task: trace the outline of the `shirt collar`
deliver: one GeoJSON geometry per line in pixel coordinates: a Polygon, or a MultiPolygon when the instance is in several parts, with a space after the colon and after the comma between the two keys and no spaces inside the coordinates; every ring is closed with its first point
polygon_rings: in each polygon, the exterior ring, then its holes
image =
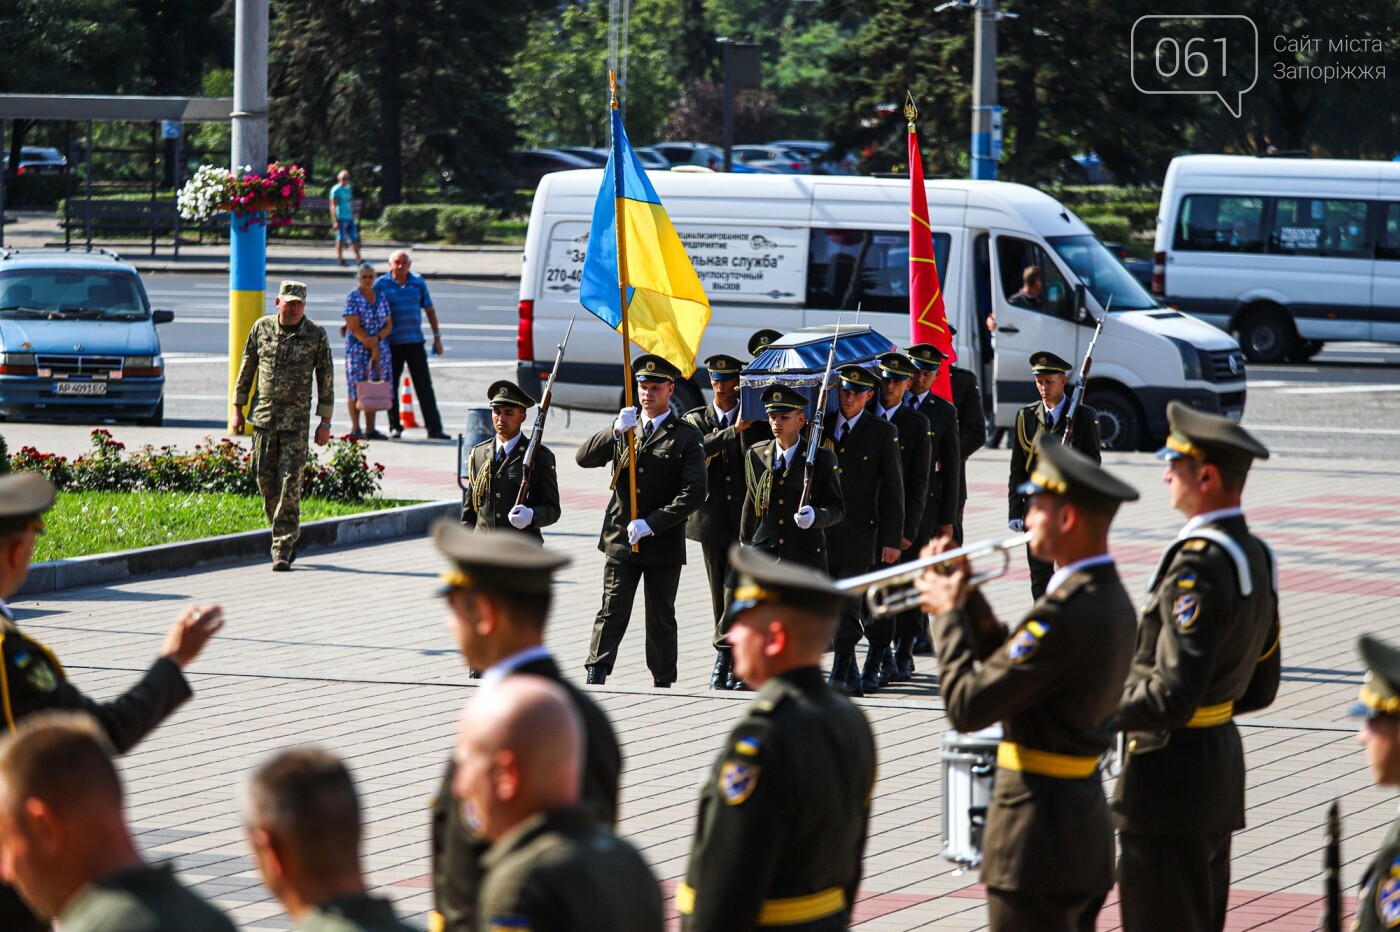
{"type": "Polygon", "coordinates": [[[931,389],[921,394],[916,394],[910,393],[913,400],[913,407],[920,407],[931,393],[931,389]]]}
{"type": "Polygon", "coordinates": [[[876,415],[888,421],[892,419],[893,414],[899,409],[899,404],[892,408],[884,408],[877,399],[874,403],[874,411],[876,415]]]}
{"type": "Polygon", "coordinates": [[[1059,569],[1053,574],[1046,587],[1045,594],[1050,595],[1065,582],[1069,576],[1078,571],[1100,565],[1114,563],[1111,555],[1107,553],[1097,555],[1082,559],[1059,569]]]}
{"type": "Polygon", "coordinates": [[[800,436],[797,441],[785,451],[776,439],[774,440],[775,460],[775,465],[785,468],[790,465],[791,461],[796,455],[799,448],[802,442],[800,436]]]}
{"type": "Polygon", "coordinates": [[[1052,418],[1054,424],[1058,424],[1061,413],[1065,406],[1067,400],[1067,396],[1062,396],[1061,401],[1052,408],[1046,409],[1042,400],[1042,408],[1048,411],[1052,418]]]}
{"type": "Polygon", "coordinates": [[[503,451],[507,456],[511,453],[523,436],[523,432],[519,432],[509,441],[502,444],[498,438],[496,438],[495,448],[498,455],[503,451]]]}
{"type": "Polygon", "coordinates": [[[845,425],[848,430],[853,429],[858,422],[861,416],[864,412],[859,410],[855,415],[848,419],[843,415],[838,414],[838,426],[845,425]]]}
{"type": "Polygon", "coordinates": [[[1236,517],[1243,517],[1243,510],[1239,507],[1229,507],[1200,514],[1188,520],[1179,533],[1178,539],[1185,538],[1204,525],[1215,523],[1236,517]]]}
{"type": "Polygon", "coordinates": [[[667,409],[653,418],[649,418],[643,413],[640,418],[640,423],[644,430],[649,422],[652,426],[653,430],[661,425],[670,416],[671,410],[667,409]]]}
{"type": "Polygon", "coordinates": [[[738,406],[731,412],[726,412],[719,408],[717,404],[712,405],[717,421],[723,423],[734,423],[731,420],[731,415],[737,420],[738,406]]]}
{"type": "Polygon", "coordinates": [[[485,691],[490,689],[497,685],[508,675],[522,666],[543,659],[548,659],[552,656],[548,648],[542,645],[536,645],[520,651],[499,661],[484,672],[480,680],[480,690],[485,691]]]}

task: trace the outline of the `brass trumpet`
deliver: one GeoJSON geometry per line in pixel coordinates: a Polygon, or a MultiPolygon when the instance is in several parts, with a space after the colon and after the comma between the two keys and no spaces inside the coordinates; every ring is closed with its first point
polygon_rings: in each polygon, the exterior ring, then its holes
{"type": "Polygon", "coordinates": [[[854,595],[864,595],[870,612],[875,618],[893,615],[918,607],[921,598],[913,583],[927,570],[965,558],[970,558],[999,552],[1002,559],[1000,567],[974,574],[967,581],[968,588],[975,588],[1006,573],[1010,568],[1011,551],[1024,545],[1031,539],[1028,532],[1001,540],[988,540],[910,562],[890,566],[886,568],[835,582],[837,588],[854,595]]]}

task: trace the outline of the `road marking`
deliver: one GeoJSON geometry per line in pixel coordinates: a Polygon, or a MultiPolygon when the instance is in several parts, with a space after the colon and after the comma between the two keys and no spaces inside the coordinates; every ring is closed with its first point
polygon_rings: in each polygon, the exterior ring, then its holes
{"type": "Polygon", "coordinates": [[[1253,431],[1324,434],[1390,435],[1400,436],[1400,430],[1392,429],[1360,428],[1328,427],[1311,427],[1291,425],[1258,425],[1251,423],[1246,426],[1248,430],[1253,431]]]}
{"type": "Polygon", "coordinates": [[[1277,394],[1302,395],[1322,395],[1400,392],[1400,384],[1373,384],[1358,385],[1332,385],[1320,387],[1306,387],[1286,388],[1278,390],[1277,394]]]}

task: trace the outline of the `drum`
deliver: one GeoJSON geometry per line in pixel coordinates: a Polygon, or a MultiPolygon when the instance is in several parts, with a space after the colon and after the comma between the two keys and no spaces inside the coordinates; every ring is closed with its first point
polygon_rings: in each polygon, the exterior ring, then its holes
{"type": "Polygon", "coordinates": [[[942,820],[942,856],[959,865],[971,868],[979,867],[982,859],[982,841],[996,766],[997,749],[1002,737],[1002,730],[999,724],[974,733],[966,734],[950,730],[943,733],[941,754],[943,795],[942,820]]]}

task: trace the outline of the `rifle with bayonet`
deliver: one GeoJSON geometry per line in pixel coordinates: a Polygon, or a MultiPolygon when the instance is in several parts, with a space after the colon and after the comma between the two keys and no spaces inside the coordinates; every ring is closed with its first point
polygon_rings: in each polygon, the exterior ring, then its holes
{"type": "Polygon", "coordinates": [[[838,318],[821,385],[817,395],[815,412],[808,433],[808,448],[805,461],[803,488],[798,505],[798,512],[810,504],[814,480],[817,452],[821,443],[829,389],[841,324],[838,318]]]}
{"type": "Polygon", "coordinates": [[[1111,295],[1098,321],[1080,368],[1079,377],[1065,414],[1066,428],[1062,436],[1062,442],[1066,447],[1071,445],[1077,422],[1077,414],[1086,388],[1092,365],[1092,357],[1097,340],[1107,319],[1112,300],[1111,295]]]}
{"type": "Polygon", "coordinates": [[[1322,932],[1342,932],[1342,916],[1340,834],[1339,803],[1334,799],[1329,809],[1327,821],[1327,833],[1324,852],[1325,909],[1321,926],[1322,932]]]}
{"type": "Polygon", "coordinates": [[[552,398],[552,389],[559,371],[574,322],[572,317],[562,341],[556,347],[556,358],[538,407],[531,433],[530,441],[523,459],[522,479],[515,505],[519,506],[524,505],[531,481],[535,459],[541,442],[552,398]]]}

